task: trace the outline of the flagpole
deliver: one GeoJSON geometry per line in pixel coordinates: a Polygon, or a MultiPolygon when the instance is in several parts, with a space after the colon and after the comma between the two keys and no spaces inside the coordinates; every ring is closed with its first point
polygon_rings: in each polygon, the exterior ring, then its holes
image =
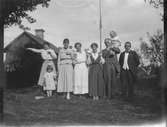
{"type": "Polygon", "coordinates": [[[100,52],[102,49],[102,13],[101,4],[101,0],[99,0],[99,27],[100,41],[100,52]]]}

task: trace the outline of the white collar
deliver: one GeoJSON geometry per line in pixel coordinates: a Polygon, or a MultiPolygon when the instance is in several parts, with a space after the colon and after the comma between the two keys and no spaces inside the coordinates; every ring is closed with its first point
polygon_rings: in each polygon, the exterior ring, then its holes
{"type": "Polygon", "coordinates": [[[91,53],[93,58],[96,59],[98,58],[98,52],[94,53],[93,52],[91,53]]]}
{"type": "Polygon", "coordinates": [[[129,54],[129,52],[125,52],[125,54],[129,54]]]}

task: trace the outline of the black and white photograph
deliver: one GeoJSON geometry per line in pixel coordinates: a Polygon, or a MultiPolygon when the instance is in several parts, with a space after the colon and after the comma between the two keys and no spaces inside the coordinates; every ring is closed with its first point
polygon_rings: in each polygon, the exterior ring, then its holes
{"type": "Polygon", "coordinates": [[[165,98],[167,85],[166,56],[166,38],[164,26],[166,18],[164,7],[164,0],[0,0],[0,23],[2,27],[0,34],[0,85],[0,95],[1,99],[0,104],[1,119],[0,126],[42,127],[49,126],[145,126],[157,126],[166,127],[166,102],[165,98]]]}

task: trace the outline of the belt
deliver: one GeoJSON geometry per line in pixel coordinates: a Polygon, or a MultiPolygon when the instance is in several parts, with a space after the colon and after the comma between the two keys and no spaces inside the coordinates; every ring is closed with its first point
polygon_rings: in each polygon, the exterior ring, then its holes
{"type": "Polygon", "coordinates": [[[66,64],[72,65],[72,63],[60,63],[60,65],[68,65],[66,64]]]}
{"type": "Polygon", "coordinates": [[[82,64],[86,62],[84,61],[80,62],[75,64],[82,64]]]}
{"type": "Polygon", "coordinates": [[[71,60],[71,58],[62,58],[60,59],[61,61],[66,60],[71,60]]]}

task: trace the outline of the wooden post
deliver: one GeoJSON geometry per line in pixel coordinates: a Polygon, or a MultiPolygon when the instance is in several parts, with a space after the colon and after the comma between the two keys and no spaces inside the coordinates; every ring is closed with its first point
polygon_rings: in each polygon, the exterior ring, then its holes
{"type": "Polygon", "coordinates": [[[101,4],[101,0],[99,0],[99,26],[100,40],[100,52],[102,49],[102,11],[101,4]]]}
{"type": "Polygon", "coordinates": [[[1,11],[5,10],[2,8],[6,8],[4,6],[5,0],[1,0],[0,3],[0,122],[4,121],[3,120],[3,87],[5,87],[6,83],[6,79],[4,65],[4,56],[3,58],[4,50],[4,21],[3,12],[1,11]]]}

